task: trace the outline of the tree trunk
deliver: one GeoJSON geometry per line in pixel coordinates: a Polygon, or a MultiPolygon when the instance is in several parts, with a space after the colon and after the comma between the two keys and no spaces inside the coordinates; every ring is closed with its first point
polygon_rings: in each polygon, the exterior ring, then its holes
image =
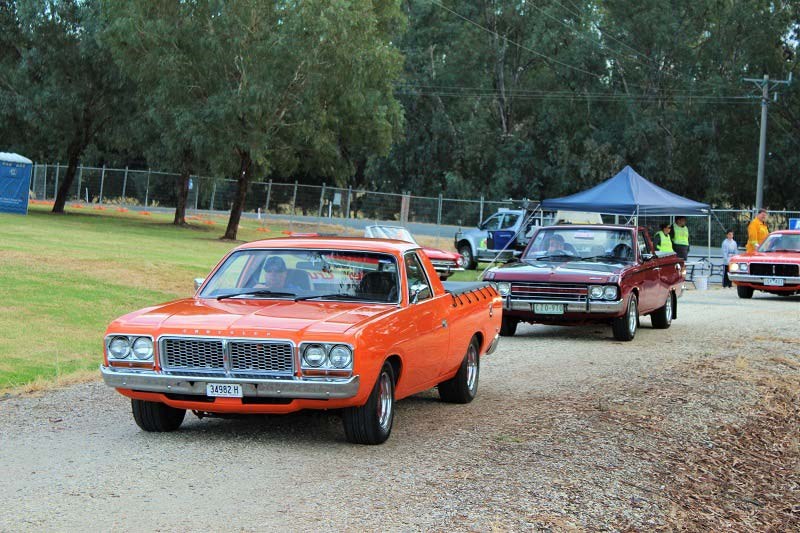
{"type": "Polygon", "coordinates": [[[252,171],[252,161],[249,152],[245,151],[240,151],[240,166],[239,175],[237,181],[237,191],[231,209],[228,225],[223,239],[236,240],[238,228],[245,202],[252,171]]]}
{"type": "Polygon", "coordinates": [[[182,226],[186,224],[185,218],[191,172],[190,152],[184,151],[180,175],[176,177],[175,187],[176,195],[176,208],[173,223],[175,225],[182,226]]]}
{"type": "MultiPolygon", "coordinates": [[[[65,204],[67,199],[67,195],[74,181],[77,171],[80,154],[83,150],[74,143],[68,148],[68,164],[66,172],[57,192],[52,212],[55,213],[64,213],[65,204]]],[[[80,196],[80,190],[77,195],[80,196]]]]}

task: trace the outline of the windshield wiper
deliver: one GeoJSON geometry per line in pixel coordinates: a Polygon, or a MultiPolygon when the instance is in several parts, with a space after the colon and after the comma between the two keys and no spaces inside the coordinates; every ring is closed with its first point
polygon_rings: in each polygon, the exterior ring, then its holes
{"type": "Polygon", "coordinates": [[[247,291],[222,295],[217,297],[217,300],[242,296],[254,296],[277,297],[293,298],[297,295],[295,293],[283,292],[278,292],[267,290],[250,290],[252,291],[247,291]]]}
{"type": "Polygon", "coordinates": [[[621,259],[613,256],[605,255],[600,255],[596,256],[593,256],[579,259],[582,261],[590,261],[605,260],[610,261],[619,262],[622,260],[621,259]]]}
{"type": "Polygon", "coordinates": [[[536,259],[538,261],[546,260],[556,258],[579,258],[579,256],[567,253],[555,253],[553,254],[545,255],[536,259]]]}
{"type": "Polygon", "coordinates": [[[361,300],[367,301],[386,302],[385,299],[367,297],[347,294],[341,293],[336,293],[334,294],[328,294],[304,296],[296,297],[294,301],[302,301],[316,299],[331,299],[354,300],[358,301],[361,300]]]}

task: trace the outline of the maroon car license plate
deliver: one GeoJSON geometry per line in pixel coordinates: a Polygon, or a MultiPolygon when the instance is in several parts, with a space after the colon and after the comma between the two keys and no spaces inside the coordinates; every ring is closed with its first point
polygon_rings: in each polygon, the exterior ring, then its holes
{"type": "Polygon", "coordinates": [[[564,304],[557,304],[537,303],[532,305],[532,311],[537,314],[558,315],[564,314],[564,304]]]}
{"type": "Polygon", "coordinates": [[[764,285],[769,286],[784,286],[784,279],[782,278],[765,278],[764,281],[764,285]]]}

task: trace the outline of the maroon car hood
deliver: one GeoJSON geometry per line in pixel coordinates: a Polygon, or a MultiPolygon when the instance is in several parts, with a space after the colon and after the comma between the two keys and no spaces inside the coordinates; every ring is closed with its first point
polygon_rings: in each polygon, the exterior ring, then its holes
{"type": "Polygon", "coordinates": [[[629,263],[607,262],[572,261],[551,262],[547,261],[531,261],[529,262],[511,263],[494,270],[494,281],[512,281],[582,283],[611,283],[616,282],[623,271],[634,266],[629,263]]]}

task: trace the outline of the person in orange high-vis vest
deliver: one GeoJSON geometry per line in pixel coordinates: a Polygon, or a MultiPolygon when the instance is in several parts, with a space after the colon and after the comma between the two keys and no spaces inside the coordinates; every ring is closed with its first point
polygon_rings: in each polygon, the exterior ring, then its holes
{"type": "Polygon", "coordinates": [[[755,251],[757,246],[763,242],[769,234],[769,230],[766,224],[767,212],[765,209],[760,209],[756,217],[752,220],[748,226],[748,238],[746,246],[746,252],[751,253],[755,251]]]}

